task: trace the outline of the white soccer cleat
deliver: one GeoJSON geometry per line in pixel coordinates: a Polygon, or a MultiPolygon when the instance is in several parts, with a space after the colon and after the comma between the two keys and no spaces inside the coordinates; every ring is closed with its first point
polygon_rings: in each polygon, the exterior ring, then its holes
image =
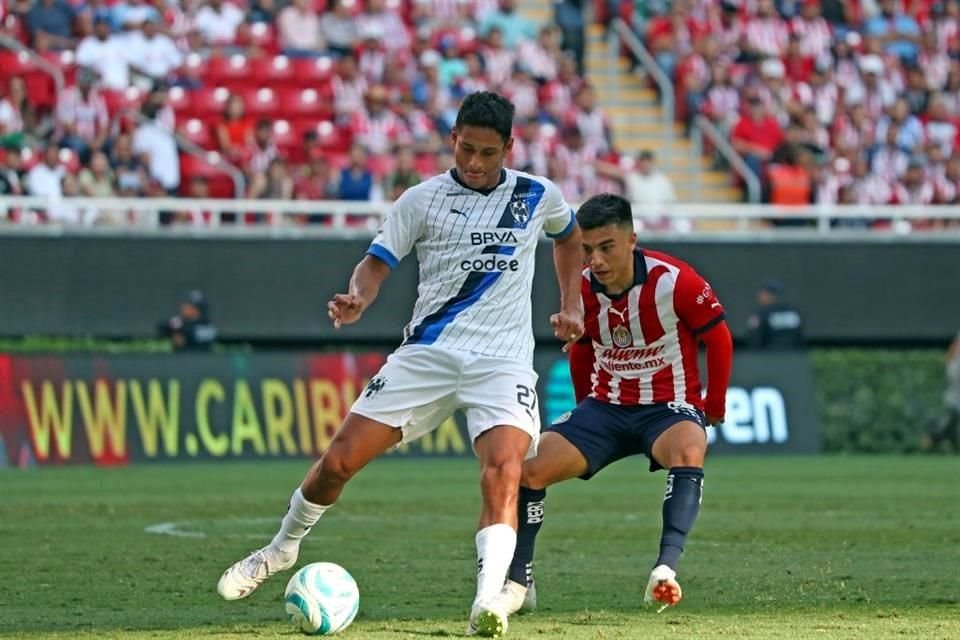
{"type": "Polygon", "coordinates": [[[503,637],[506,633],[508,628],[508,615],[496,597],[486,602],[473,604],[469,625],[467,631],[467,636],[475,636],[495,638],[503,637]]]}
{"type": "Polygon", "coordinates": [[[651,603],[656,602],[661,604],[658,613],[669,606],[675,605],[683,598],[680,586],[676,580],[676,572],[666,565],[659,565],[651,572],[646,589],[644,599],[645,603],[651,603]]]}
{"type": "Polygon", "coordinates": [[[536,594],[535,583],[528,588],[511,580],[507,580],[499,594],[493,598],[493,604],[506,612],[508,616],[518,613],[526,613],[535,610],[536,606],[536,594]]]}
{"type": "Polygon", "coordinates": [[[288,553],[283,553],[273,550],[268,546],[256,551],[233,565],[224,572],[217,585],[217,592],[226,600],[235,600],[247,597],[272,575],[290,568],[297,562],[298,550],[288,553]]]}
{"type": "Polygon", "coordinates": [[[526,590],[522,604],[519,610],[520,613],[526,613],[533,612],[537,607],[537,599],[536,584],[534,580],[526,590]]]}

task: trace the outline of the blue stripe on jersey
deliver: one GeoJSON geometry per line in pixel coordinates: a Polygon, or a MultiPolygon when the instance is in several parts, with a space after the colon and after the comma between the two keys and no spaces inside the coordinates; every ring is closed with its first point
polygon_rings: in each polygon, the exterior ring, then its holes
{"type": "Polygon", "coordinates": [[[497,226],[501,228],[526,228],[545,192],[544,185],[524,176],[517,176],[516,183],[514,190],[497,226]]]}
{"type": "Polygon", "coordinates": [[[570,219],[567,225],[561,232],[554,234],[547,232],[546,235],[552,239],[561,240],[569,236],[573,229],[576,222],[576,218],[573,210],[571,207],[570,212],[570,219]]]}
{"type": "Polygon", "coordinates": [[[399,259],[395,256],[386,247],[375,243],[370,245],[366,253],[380,259],[388,265],[391,269],[395,269],[399,263],[399,259]]]}
{"type": "MultiPolygon", "coordinates": [[[[412,332],[404,344],[432,344],[437,340],[446,326],[452,322],[457,315],[471,306],[502,276],[503,272],[471,271],[456,294],[435,311],[425,317],[412,332]]],[[[513,192],[497,226],[501,228],[525,228],[545,191],[544,186],[525,177],[518,176],[513,192]]],[[[513,255],[517,247],[506,245],[490,245],[481,250],[483,254],[513,255]]]]}

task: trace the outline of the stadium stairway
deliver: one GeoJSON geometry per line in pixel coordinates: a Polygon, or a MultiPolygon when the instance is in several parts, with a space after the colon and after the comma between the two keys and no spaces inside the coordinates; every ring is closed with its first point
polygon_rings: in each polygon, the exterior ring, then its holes
{"type": "MultiPolygon", "coordinates": [[[[712,170],[710,158],[698,157],[691,142],[685,135],[683,125],[677,122],[671,130],[665,131],[661,117],[661,109],[656,93],[648,84],[645,76],[640,72],[631,72],[628,58],[619,55],[619,47],[610,43],[601,25],[592,24],[587,27],[586,77],[597,89],[598,103],[609,115],[612,122],[614,143],[619,152],[634,156],[642,150],[649,149],[657,155],[657,166],[671,178],[680,201],[691,202],[742,202],[742,191],[733,185],[729,172],[712,170]]],[[[543,0],[518,0],[518,9],[525,16],[539,25],[553,19],[553,3],[543,0]]]]}

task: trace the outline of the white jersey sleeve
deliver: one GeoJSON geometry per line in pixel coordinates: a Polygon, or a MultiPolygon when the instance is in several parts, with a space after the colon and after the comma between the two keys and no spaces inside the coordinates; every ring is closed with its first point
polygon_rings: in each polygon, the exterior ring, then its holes
{"type": "Polygon", "coordinates": [[[574,227],[576,219],[572,208],[565,200],[558,187],[551,181],[542,179],[545,186],[543,206],[544,217],[543,228],[547,236],[553,239],[562,239],[569,235],[574,227]]]}
{"type": "Polygon", "coordinates": [[[391,269],[395,268],[404,257],[409,254],[425,231],[425,214],[420,205],[422,189],[415,186],[405,191],[393,204],[381,228],[366,253],[375,256],[389,265],[391,269]]]}

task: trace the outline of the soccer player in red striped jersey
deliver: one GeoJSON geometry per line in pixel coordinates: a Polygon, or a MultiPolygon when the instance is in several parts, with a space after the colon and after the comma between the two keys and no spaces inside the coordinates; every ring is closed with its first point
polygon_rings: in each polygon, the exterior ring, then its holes
{"type": "Polygon", "coordinates": [[[542,434],[537,456],[524,462],[518,506],[519,524],[515,555],[498,603],[509,613],[536,607],[532,570],[534,542],[544,517],[545,488],[576,476],[587,480],[609,464],[628,456],[643,454],[650,460],[650,470],[668,469],[662,512],[663,522],[659,553],[647,583],[645,601],[674,606],[682,597],[676,577],[677,564],[701,505],[704,459],[707,447],[706,426],[722,422],[732,359],[732,342],[724,310],[709,284],[689,265],[669,255],[637,248],[630,203],[620,196],[605,194],[587,199],[577,214],[587,266],[583,272],[581,293],[585,314],[585,336],[566,345],[578,406],[559,419],[542,434]],[[698,363],[698,344],[707,347],[707,390],[703,398],[698,363]]]}

